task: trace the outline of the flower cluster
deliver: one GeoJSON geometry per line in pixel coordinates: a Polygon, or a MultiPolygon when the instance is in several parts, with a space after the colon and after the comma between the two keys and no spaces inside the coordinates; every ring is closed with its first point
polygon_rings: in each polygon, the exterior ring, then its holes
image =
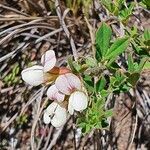
{"type": "Polygon", "coordinates": [[[56,59],[55,52],[52,50],[48,50],[43,56],[42,54],[41,63],[43,65],[36,65],[26,69],[22,71],[22,79],[29,84],[33,86],[37,86],[41,84],[51,84],[47,91],[47,95],[49,99],[54,101],[45,109],[43,118],[45,123],[47,124],[51,123],[54,127],[59,127],[66,123],[68,116],[68,111],[71,115],[76,111],[82,111],[87,108],[88,102],[88,97],[82,84],[80,77],[79,77],[71,72],[68,68],[62,67],[56,67],[56,59]]]}

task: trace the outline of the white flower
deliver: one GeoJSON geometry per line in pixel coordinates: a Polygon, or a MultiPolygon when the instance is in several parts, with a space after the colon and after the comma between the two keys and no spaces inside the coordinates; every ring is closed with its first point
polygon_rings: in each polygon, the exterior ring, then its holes
{"type": "Polygon", "coordinates": [[[43,67],[38,65],[34,65],[36,66],[33,66],[29,68],[25,69],[21,72],[22,78],[25,82],[33,86],[36,86],[42,84],[44,80],[43,69],[43,67]]]}
{"type": "Polygon", "coordinates": [[[71,73],[68,73],[61,75],[56,79],[55,84],[58,89],[58,90],[67,95],[69,95],[76,90],[81,90],[81,82],[79,78],[75,75],[71,73]]]}
{"type": "Polygon", "coordinates": [[[56,72],[56,75],[59,71],[59,70],[54,68],[54,67],[56,63],[56,59],[55,52],[52,50],[47,51],[43,56],[42,54],[41,62],[43,66],[36,65],[23,70],[21,73],[22,79],[27,83],[33,86],[37,86],[43,83],[44,83],[44,77],[46,72],[50,72],[48,78],[48,80],[52,80],[54,79],[53,77],[56,72]],[[50,73],[51,69],[53,73],[54,72],[55,73],[50,74],[51,72],[50,73]]]}
{"type": "Polygon", "coordinates": [[[66,95],[62,93],[56,88],[55,83],[54,85],[50,86],[47,91],[47,95],[49,99],[53,100],[57,100],[58,102],[62,102],[64,100],[65,96],[66,95]]]}
{"type": "Polygon", "coordinates": [[[41,62],[44,67],[43,71],[46,72],[50,71],[55,65],[56,63],[56,59],[55,52],[52,50],[48,50],[50,51],[46,51],[46,52],[43,56],[42,54],[41,61],[41,62]]]}
{"type": "Polygon", "coordinates": [[[66,109],[61,107],[60,105],[55,102],[54,102],[50,104],[47,108],[44,113],[43,119],[45,124],[49,124],[50,123],[55,127],[57,128],[60,127],[66,123],[67,119],[67,113],[66,109]]]}
{"type": "Polygon", "coordinates": [[[71,115],[74,113],[74,110],[78,111],[82,111],[87,108],[88,102],[88,98],[86,94],[85,96],[85,93],[78,91],[76,91],[72,93],[69,98],[68,110],[71,115]]]}
{"type": "Polygon", "coordinates": [[[82,87],[80,79],[75,75],[71,73],[66,73],[68,74],[61,75],[56,79],[55,84],[57,89],[61,92],[67,95],[70,95],[68,103],[68,110],[71,115],[74,113],[74,110],[78,111],[82,111],[87,108],[88,103],[88,99],[87,95],[83,92],[81,91],[82,89],[82,87]]]}

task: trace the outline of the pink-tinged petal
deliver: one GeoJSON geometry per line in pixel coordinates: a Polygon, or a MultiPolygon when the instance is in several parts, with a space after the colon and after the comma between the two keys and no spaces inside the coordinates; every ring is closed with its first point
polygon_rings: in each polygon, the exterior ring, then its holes
{"type": "Polygon", "coordinates": [[[47,95],[49,99],[53,100],[57,100],[58,102],[62,102],[64,100],[65,96],[64,94],[59,91],[58,90],[55,85],[53,85],[49,87],[47,91],[47,95]]]}
{"type": "Polygon", "coordinates": [[[75,75],[71,73],[66,73],[68,74],[61,75],[56,79],[55,84],[58,90],[63,93],[67,95],[69,95],[76,90],[81,90],[81,82],[79,78],[75,75]]]}
{"type": "Polygon", "coordinates": [[[72,93],[69,99],[69,101],[70,101],[72,106],[74,110],[79,111],[81,111],[87,108],[88,102],[88,97],[87,96],[84,92],[76,91],[73,93],[72,93]]]}
{"type": "Polygon", "coordinates": [[[42,55],[41,60],[42,65],[43,63],[44,68],[44,72],[48,72],[49,71],[54,67],[56,63],[56,59],[55,52],[53,50],[49,50],[45,52],[46,53],[42,55]]]}
{"type": "Polygon", "coordinates": [[[43,67],[38,65],[36,65],[29,68],[25,69],[21,72],[22,79],[27,83],[33,86],[37,86],[43,83],[44,81],[43,67]]]}

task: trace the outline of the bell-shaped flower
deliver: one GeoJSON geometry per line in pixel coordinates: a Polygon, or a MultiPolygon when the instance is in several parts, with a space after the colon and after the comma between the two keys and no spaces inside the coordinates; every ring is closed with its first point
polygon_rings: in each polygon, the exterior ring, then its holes
{"type": "Polygon", "coordinates": [[[75,75],[71,73],[67,73],[62,75],[61,75],[56,79],[55,84],[58,90],[63,93],[67,95],[69,95],[75,91],[77,90],[81,90],[81,82],[79,78],[75,75]]]}
{"type": "Polygon", "coordinates": [[[51,86],[50,86],[47,91],[47,97],[51,100],[55,100],[59,102],[62,102],[64,100],[65,96],[66,95],[62,93],[56,88],[55,84],[51,86]]]}
{"type": "Polygon", "coordinates": [[[58,103],[54,102],[50,104],[46,109],[44,113],[43,119],[45,124],[49,124],[50,123],[55,127],[57,128],[60,127],[66,123],[67,119],[67,112],[65,108],[61,107],[58,103]]]}
{"type": "Polygon", "coordinates": [[[37,86],[41,84],[42,83],[49,81],[53,81],[57,76],[55,75],[59,74],[59,68],[55,67],[56,62],[56,58],[55,53],[53,50],[51,50],[47,51],[43,56],[42,54],[41,62],[43,66],[36,65],[23,70],[21,73],[22,77],[23,80],[29,84],[33,86],[37,86]]]}
{"type": "Polygon", "coordinates": [[[79,91],[76,91],[72,93],[69,98],[68,109],[69,113],[72,115],[74,112],[74,110],[78,111],[82,111],[87,108],[88,103],[88,99],[87,95],[83,92],[79,91]]]}

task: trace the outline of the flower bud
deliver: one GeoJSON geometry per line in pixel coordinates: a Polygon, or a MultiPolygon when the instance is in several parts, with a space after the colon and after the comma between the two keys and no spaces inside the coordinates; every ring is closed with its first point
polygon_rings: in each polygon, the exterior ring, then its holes
{"type": "Polygon", "coordinates": [[[27,83],[33,86],[37,86],[43,83],[44,81],[43,67],[38,65],[34,65],[36,66],[33,66],[23,70],[21,73],[22,79],[27,83]]]}

